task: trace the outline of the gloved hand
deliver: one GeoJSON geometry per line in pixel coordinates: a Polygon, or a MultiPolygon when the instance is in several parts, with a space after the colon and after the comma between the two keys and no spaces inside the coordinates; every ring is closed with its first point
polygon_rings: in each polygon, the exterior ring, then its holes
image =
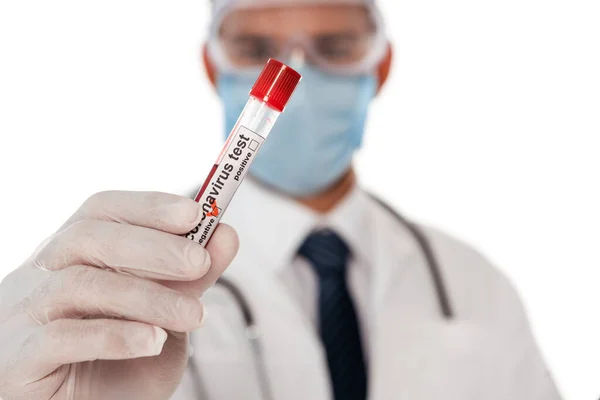
{"type": "Polygon", "coordinates": [[[188,332],[200,327],[205,314],[199,296],[215,282],[232,260],[238,249],[237,236],[231,227],[220,225],[206,249],[181,236],[194,228],[201,219],[201,207],[192,200],[173,195],[157,193],[105,192],[91,196],[60,230],[39,247],[25,263],[6,278],[0,286],[0,396],[3,400],[140,399],[167,400],[179,384],[188,360],[188,332]]]}

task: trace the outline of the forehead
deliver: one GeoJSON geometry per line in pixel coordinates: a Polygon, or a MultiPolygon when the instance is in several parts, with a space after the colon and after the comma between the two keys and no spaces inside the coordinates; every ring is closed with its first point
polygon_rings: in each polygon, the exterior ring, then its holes
{"type": "Polygon", "coordinates": [[[295,6],[245,9],[234,10],[225,17],[220,28],[220,33],[225,35],[258,34],[279,35],[284,36],[295,33],[300,32],[310,35],[332,32],[349,31],[364,31],[370,29],[372,22],[367,7],[359,5],[334,5],[322,6],[295,6]]]}

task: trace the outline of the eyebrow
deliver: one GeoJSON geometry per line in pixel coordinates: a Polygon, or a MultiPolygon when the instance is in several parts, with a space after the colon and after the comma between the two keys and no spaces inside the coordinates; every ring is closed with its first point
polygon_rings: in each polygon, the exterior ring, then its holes
{"type": "Polygon", "coordinates": [[[314,35],[315,38],[324,39],[355,39],[359,37],[360,36],[359,32],[347,30],[349,31],[332,32],[328,33],[321,33],[314,35]]]}
{"type": "MultiPolygon", "coordinates": [[[[268,34],[248,33],[238,33],[231,35],[221,34],[222,37],[228,40],[241,44],[256,41],[264,41],[272,39],[272,35],[268,34]]],[[[360,37],[362,33],[367,34],[371,32],[358,32],[355,30],[342,30],[344,31],[316,33],[310,37],[321,39],[355,39],[360,37]]]]}

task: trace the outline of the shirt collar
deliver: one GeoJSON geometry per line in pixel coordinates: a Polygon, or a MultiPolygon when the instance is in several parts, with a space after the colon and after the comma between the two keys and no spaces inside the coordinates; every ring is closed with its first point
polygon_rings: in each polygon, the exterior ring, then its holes
{"type": "Polygon", "coordinates": [[[242,246],[254,246],[253,251],[258,251],[273,269],[278,269],[291,264],[304,240],[314,230],[329,228],[337,233],[348,244],[354,258],[366,259],[370,245],[368,229],[370,198],[356,185],[330,213],[321,215],[291,199],[266,188],[250,179],[246,179],[233,200],[223,220],[231,223],[238,232],[242,246]]]}

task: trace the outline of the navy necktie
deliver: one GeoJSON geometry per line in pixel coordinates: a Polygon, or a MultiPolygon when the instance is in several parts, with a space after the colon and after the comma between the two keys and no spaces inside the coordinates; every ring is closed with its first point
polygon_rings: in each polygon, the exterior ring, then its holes
{"type": "Polygon", "coordinates": [[[320,334],[326,353],[335,400],[366,400],[367,380],[365,362],[361,344],[360,334],[355,309],[347,287],[346,278],[346,268],[350,253],[348,248],[338,235],[329,231],[321,231],[310,235],[300,248],[299,254],[307,259],[313,267],[318,278],[319,293],[318,300],[319,322],[320,334]]]}

